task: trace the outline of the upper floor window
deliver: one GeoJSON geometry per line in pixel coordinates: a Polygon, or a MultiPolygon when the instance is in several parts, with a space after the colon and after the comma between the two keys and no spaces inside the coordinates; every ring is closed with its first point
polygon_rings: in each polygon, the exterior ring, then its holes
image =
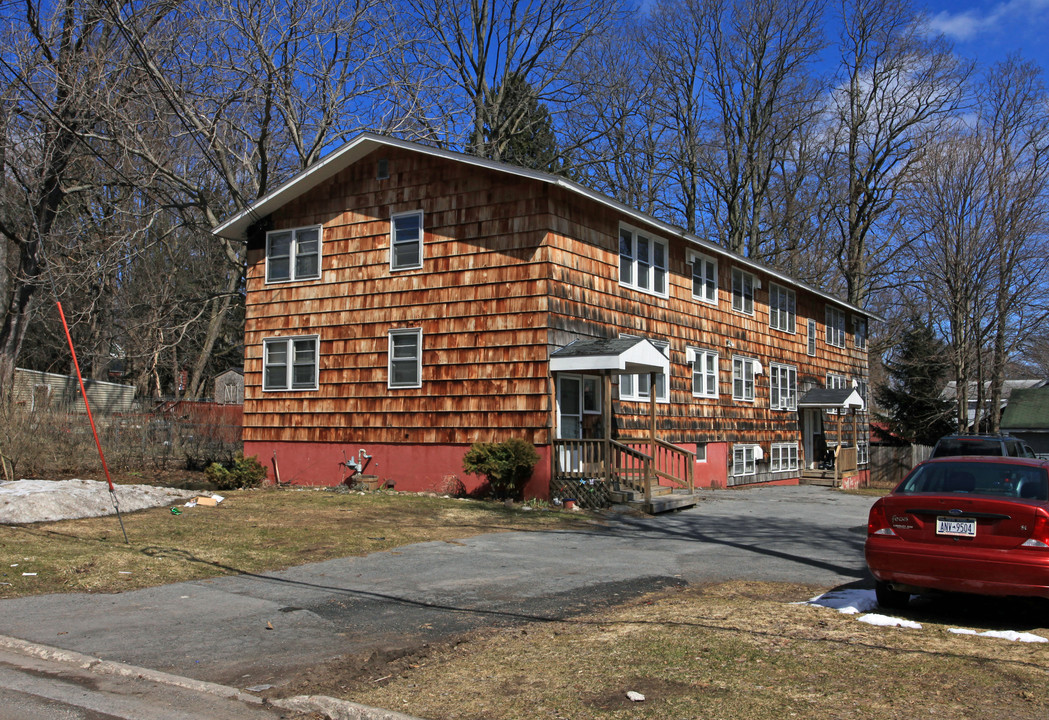
{"type": "Polygon", "coordinates": [[[770,405],[772,409],[791,410],[796,409],[797,397],[797,369],[793,366],[770,363],[770,405]]]}
{"type": "Polygon", "coordinates": [[[423,211],[414,211],[395,215],[391,217],[391,239],[390,266],[391,270],[404,270],[421,268],[423,264],[423,211]]]}
{"type": "Polygon", "coordinates": [[[769,289],[769,327],[791,333],[796,333],[796,295],[794,291],[771,282],[769,289]]]}
{"type": "Polygon", "coordinates": [[[316,279],[320,277],[321,257],[321,226],[314,226],[302,228],[266,232],[266,283],[316,279]]]}
{"type": "MultiPolygon", "coordinates": [[[[650,400],[651,381],[650,375],[646,373],[634,375],[620,375],[620,399],[627,400],[650,400]]],[[[656,377],[656,401],[664,403],[669,401],[667,376],[660,372],[656,377]]],[[[663,353],[663,355],[669,357],[669,342],[652,340],[652,344],[663,353]]],[[[637,336],[622,333],[620,337],[629,338],[637,336]]]]}
{"type": "Polygon", "coordinates": [[[688,359],[692,366],[692,393],[694,397],[718,398],[718,353],[713,351],[688,348],[688,359]]]}
{"type": "Polygon", "coordinates": [[[854,339],[854,346],[858,349],[866,349],[867,345],[867,321],[865,317],[853,316],[852,319],[854,339]]]}
{"type": "Polygon", "coordinates": [[[828,344],[837,347],[845,348],[845,316],[844,312],[835,307],[827,306],[826,311],[826,339],[828,344]]]}
{"type": "Polygon", "coordinates": [[[667,244],[663,241],[624,227],[620,229],[620,283],[629,287],[663,296],[667,295],[667,244]]]}
{"type": "Polygon", "coordinates": [[[807,354],[810,356],[816,356],[817,340],[817,322],[813,319],[807,319],[807,354]]]}
{"type": "Polygon", "coordinates": [[[692,267],[692,292],[693,298],[711,304],[716,304],[718,299],[717,293],[718,289],[718,262],[713,258],[695,253],[690,253],[690,259],[692,267]]]}
{"type": "Polygon", "coordinates": [[[753,401],[755,396],[754,384],[758,366],[757,360],[737,356],[732,359],[733,377],[733,400],[753,401]]]}
{"type": "Polygon", "coordinates": [[[271,338],[263,340],[263,390],[314,390],[318,388],[318,336],[307,336],[305,337],[271,338]]]}
{"type": "Polygon", "coordinates": [[[753,314],[753,304],[755,280],[753,275],[738,268],[732,268],[732,306],[734,310],[748,314],[753,314]]]}
{"type": "Polygon", "coordinates": [[[388,356],[389,360],[388,371],[388,388],[416,388],[421,387],[421,361],[422,331],[418,328],[407,329],[390,331],[388,356]]]}

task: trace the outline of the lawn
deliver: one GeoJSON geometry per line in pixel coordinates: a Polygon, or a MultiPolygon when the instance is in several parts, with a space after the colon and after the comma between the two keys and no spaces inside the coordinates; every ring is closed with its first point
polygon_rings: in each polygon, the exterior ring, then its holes
{"type": "Polygon", "coordinates": [[[548,529],[593,522],[581,514],[527,509],[523,506],[400,493],[340,493],[322,490],[261,489],[230,492],[218,507],[183,508],[177,516],[167,506],[123,515],[129,543],[125,543],[116,516],[18,526],[0,526],[0,598],[63,592],[114,592],[228,574],[272,571],[304,563],[371,553],[415,542],[461,538],[489,532],[548,529]]]}
{"type": "MultiPolygon", "coordinates": [[[[666,590],[597,614],[565,621],[483,632],[407,664],[376,669],[382,676],[358,678],[351,688],[332,666],[327,674],[330,694],[432,720],[470,719],[521,720],[570,718],[574,720],[693,719],[781,720],[787,718],[890,720],[906,717],[1042,719],[1049,716],[1049,645],[950,634],[948,627],[1017,627],[1049,637],[1045,607],[932,604],[907,612],[923,625],[922,630],[876,627],[826,608],[793,604],[820,592],[818,588],[771,583],[731,583],[666,590]],[[645,695],[643,703],[629,700],[628,690],[645,695]]],[[[326,674],[317,673],[311,691],[320,692],[316,682],[326,674]]]]}

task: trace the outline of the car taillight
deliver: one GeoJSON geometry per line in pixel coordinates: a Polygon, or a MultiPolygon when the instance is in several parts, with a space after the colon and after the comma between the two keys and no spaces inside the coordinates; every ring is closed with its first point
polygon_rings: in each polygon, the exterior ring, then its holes
{"type": "Polygon", "coordinates": [[[1037,514],[1035,520],[1034,527],[1031,534],[1031,537],[1022,544],[1024,547],[1049,548],[1049,518],[1042,514],[1037,514]]]}
{"type": "Polygon", "coordinates": [[[868,524],[868,535],[896,535],[889,523],[884,508],[881,503],[876,503],[870,510],[868,524]]]}

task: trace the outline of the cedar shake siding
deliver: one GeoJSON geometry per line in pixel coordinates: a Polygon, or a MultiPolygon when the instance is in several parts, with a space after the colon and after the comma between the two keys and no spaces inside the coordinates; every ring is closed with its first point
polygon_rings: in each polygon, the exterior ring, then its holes
{"type": "MultiPolygon", "coordinates": [[[[659,438],[706,454],[696,469],[697,484],[720,486],[745,482],[797,481],[800,471],[770,473],[769,457],[773,444],[796,443],[801,456],[801,411],[770,409],[772,363],[796,368],[795,402],[809,387],[824,387],[828,373],[866,384],[867,350],[854,347],[853,317],[868,318],[862,311],[768,269],[704,243],[572,183],[538,173],[372,135],[365,134],[216,230],[217,234],[248,239],[244,384],[244,452],[276,466],[283,483],[336,484],[352,475],[345,463],[363,449],[372,457],[364,471],[405,490],[448,490],[458,478],[471,490],[480,480],[461,472],[462,455],[472,443],[520,437],[534,443],[542,456],[527,493],[546,497],[558,416],[549,354],[574,340],[632,335],[669,345],[669,401],[657,403],[659,438]],[[649,270],[652,281],[665,283],[665,296],[621,282],[620,230],[662,243],[664,269],[649,270]],[[690,349],[718,352],[717,397],[694,397],[690,349]],[[693,298],[692,253],[716,260],[717,304],[693,298]],[[761,367],[753,382],[753,400],[733,400],[733,357],[754,359],[761,367]],[[794,293],[794,333],[770,327],[770,293],[794,293]],[[733,445],[759,445],[765,454],[752,475],[732,477],[733,445]],[[753,275],[752,315],[732,309],[732,269],[753,275]],[[827,305],[845,315],[845,347],[827,344],[827,305]],[[815,355],[809,355],[808,319],[816,323],[815,355]],[[304,229],[287,250],[287,236],[273,232],[304,229]],[[406,219],[391,251],[391,227],[406,219]],[[267,283],[267,230],[273,259],[267,283]],[[421,249],[412,241],[421,214],[421,249]],[[391,332],[398,338],[391,376],[391,332]],[[312,244],[312,228],[319,228],[319,248],[312,244]],[[264,359],[269,358],[270,374],[264,381],[264,359]]],[[[614,434],[639,436],[648,426],[648,401],[619,399],[614,390],[614,434]]]]}

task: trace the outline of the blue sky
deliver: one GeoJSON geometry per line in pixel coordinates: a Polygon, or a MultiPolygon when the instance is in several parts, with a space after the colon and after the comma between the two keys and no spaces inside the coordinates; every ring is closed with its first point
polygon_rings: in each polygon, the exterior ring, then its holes
{"type": "Polygon", "coordinates": [[[975,59],[983,66],[990,65],[1018,51],[1024,58],[1037,62],[1049,73],[1049,0],[914,0],[917,7],[924,6],[932,29],[941,32],[953,43],[958,54],[975,59]]]}

